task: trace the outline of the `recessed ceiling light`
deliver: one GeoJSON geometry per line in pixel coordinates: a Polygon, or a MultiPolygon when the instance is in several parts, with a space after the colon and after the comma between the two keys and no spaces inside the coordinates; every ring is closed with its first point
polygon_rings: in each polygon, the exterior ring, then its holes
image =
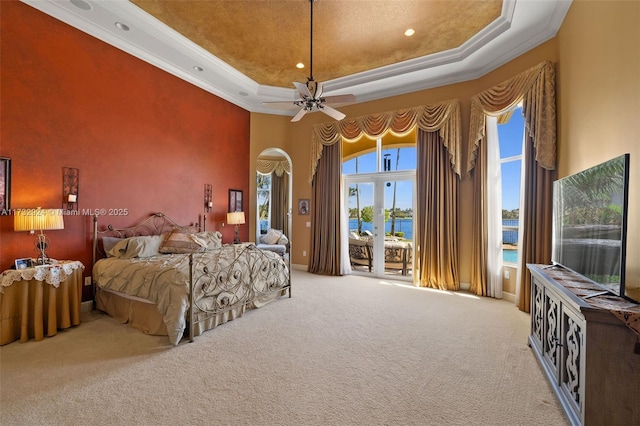
{"type": "Polygon", "coordinates": [[[116,22],[115,25],[118,29],[125,31],[129,31],[130,28],[127,25],[120,22],[116,22]]]}
{"type": "Polygon", "coordinates": [[[405,36],[409,37],[415,34],[415,30],[411,28],[410,28],[406,30],[404,34],[405,34],[405,36]]]}
{"type": "Polygon", "coordinates": [[[80,9],[85,10],[91,10],[92,8],[92,6],[88,3],[82,0],[70,0],[70,3],[80,9]]]}
{"type": "Polygon", "coordinates": [[[193,69],[199,72],[201,72],[205,70],[202,67],[198,66],[193,66],[193,69]]]}
{"type": "Polygon", "coordinates": [[[300,62],[301,63],[296,64],[296,67],[299,69],[301,69],[305,67],[305,65],[304,64],[300,62]]]}

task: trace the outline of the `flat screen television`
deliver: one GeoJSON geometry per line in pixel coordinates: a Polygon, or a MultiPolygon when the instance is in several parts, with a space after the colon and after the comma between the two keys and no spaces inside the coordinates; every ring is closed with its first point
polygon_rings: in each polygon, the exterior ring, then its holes
{"type": "Polygon", "coordinates": [[[553,215],[552,260],[553,264],[560,265],[573,271],[600,285],[604,291],[629,299],[625,294],[625,273],[628,193],[629,181],[629,154],[625,154],[580,172],[555,181],[553,188],[553,215]]]}

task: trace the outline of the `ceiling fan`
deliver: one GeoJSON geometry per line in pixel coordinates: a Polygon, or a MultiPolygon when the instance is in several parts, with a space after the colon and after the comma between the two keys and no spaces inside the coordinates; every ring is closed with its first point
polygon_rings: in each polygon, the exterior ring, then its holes
{"type": "Polygon", "coordinates": [[[316,0],[309,0],[310,4],[310,52],[309,75],[306,83],[293,82],[294,85],[300,98],[290,102],[264,102],[263,105],[279,108],[290,108],[292,104],[301,108],[299,112],[293,117],[292,122],[299,121],[307,112],[320,111],[328,115],[337,120],[341,120],[347,116],[327,104],[332,104],[334,105],[352,103],[356,101],[356,97],[351,94],[322,97],[323,90],[322,83],[314,81],[312,69],[313,59],[313,4],[316,0]]]}

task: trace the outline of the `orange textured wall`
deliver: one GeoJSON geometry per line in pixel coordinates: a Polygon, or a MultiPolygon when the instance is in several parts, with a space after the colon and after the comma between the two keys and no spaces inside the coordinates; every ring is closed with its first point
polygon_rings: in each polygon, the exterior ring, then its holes
{"type": "MultiPolygon", "coordinates": [[[[14,1],[1,1],[1,89],[0,156],[12,158],[11,208],[62,208],[62,167],[74,167],[80,169],[79,207],[81,215],[65,217],[65,230],[47,232],[51,242],[50,256],[60,259],[78,259],[86,265],[85,276],[90,275],[92,222],[89,210],[106,209],[107,215],[100,218],[101,225],[126,226],[154,211],[161,211],[182,224],[202,222],[204,184],[212,184],[214,208],[207,216],[207,230],[221,230],[225,241],[233,240],[233,228],[221,226],[226,219],[228,188],[241,189],[248,195],[249,183],[250,114],[241,108],[204,91],[38,11],[27,5],[14,1]],[[126,215],[109,215],[110,209],[126,209],[126,215]]],[[[10,214],[0,216],[0,269],[10,268],[15,258],[36,256],[31,235],[13,232],[13,219],[10,214]]],[[[241,238],[248,239],[248,227],[241,227],[241,238]]],[[[84,300],[89,299],[89,289],[85,288],[84,300]]]]}

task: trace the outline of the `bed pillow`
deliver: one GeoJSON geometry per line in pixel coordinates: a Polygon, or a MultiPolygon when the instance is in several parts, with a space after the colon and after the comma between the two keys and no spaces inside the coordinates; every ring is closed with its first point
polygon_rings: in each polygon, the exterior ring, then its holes
{"type": "Polygon", "coordinates": [[[107,252],[107,256],[123,258],[143,258],[158,255],[159,253],[159,249],[163,241],[163,236],[159,235],[153,236],[139,236],[123,239],[118,242],[107,252]]]}
{"type": "Polygon", "coordinates": [[[218,231],[208,232],[210,231],[206,231],[202,232],[191,234],[191,238],[197,243],[203,247],[208,251],[217,249],[222,247],[222,234],[218,231]]]}
{"type": "Polygon", "coordinates": [[[193,233],[190,229],[184,228],[175,228],[162,243],[159,249],[159,253],[172,254],[183,254],[188,253],[201,252],[205,250],[202,244],[192,238],[193,233]]]}
{"type": "Polygon", "coordinates": [[[282,235],[282,231],[277,230],[273,229],[269,229],[268,231],[261,239],[264,244],[268,244],[270,245],[277,244],[282,235]]]}
{"type": "Polygon", "coordinates": [[[122,240],[122,238],[116,237],[103,237],[102,239],[102,243],[103,249],[108,258],[113,256],[110,253],[111,250],[115,245],[116,244],[122,240]]]}

